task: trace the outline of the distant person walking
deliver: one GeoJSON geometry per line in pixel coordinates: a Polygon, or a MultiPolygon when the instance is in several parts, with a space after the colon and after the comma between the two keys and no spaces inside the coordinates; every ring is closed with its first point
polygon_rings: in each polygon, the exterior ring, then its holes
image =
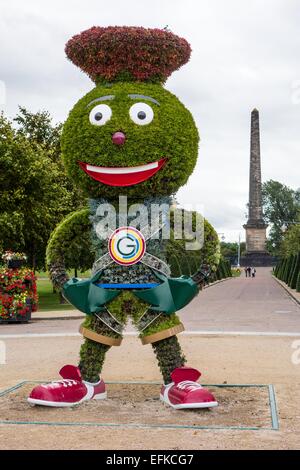
{"type": "Polygon", "coordinates": [[[251,267],[249,267],[251,266],[247,267],[248,277],[251,277],[251,267]]]}
{"type": "Polygon", "coordinates": [[[245,277],[248,277],[248,267],[244,267],[245,277]]]}
{"type": "Polygon", "coordinates": [[[255,278],[256,274],[256,270],[253,266],[251,269],[251,274],[252,278],[255,278]]]}

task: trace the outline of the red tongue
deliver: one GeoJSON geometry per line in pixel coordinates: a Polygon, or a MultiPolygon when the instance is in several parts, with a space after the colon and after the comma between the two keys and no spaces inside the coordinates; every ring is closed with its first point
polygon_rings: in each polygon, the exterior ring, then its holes
{"type": "Polygon", "coordinates": [[[173,370],[171,374],[172,381],[176,384],[183,381],[187,380],[195,382],[198,380],[201,375],[201,373],[197,370],[193,368],[187,367],[181,367],[173,370]]]}
{"type": "Polygon", "coordinates": [[[93,179],[107,185],[114,186],[121,186],[119,187],[131,186],[142,182],[148,179],[161,169],[164,164],[166,160],[162,158],[158,163],[158,167],[147,170],[140,171],[133,173],[129,172],[127,173],[117,174],[101,173],[92,171],[87,169],[87,164],[83,162],[79,162],[80,167],[93,179]]]}
{"type": "Polygon", "coordinates": [[[76,380],[82,382],[81,373],[79,369],[79,368],[73,365],[65,365],[59,372],[59,373],[63,379],[69,379],[76,380]]]}

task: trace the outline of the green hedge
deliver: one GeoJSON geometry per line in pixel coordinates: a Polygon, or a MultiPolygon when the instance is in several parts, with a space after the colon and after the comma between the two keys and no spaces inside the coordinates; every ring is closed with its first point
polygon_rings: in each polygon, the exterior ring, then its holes
{"type": "Polygon", "coordinates": [[[296,288],[297,292],[300,292],[300,272],[299,272],[297,277],[297,281],[296,288]]]}
{"type": "Polygon", "coordinates": [[[293,271],[291,277],[290,283],[290,287],[293,289],[295,289],[297,285],[297,280],[300,270],[300,253],[298,253],[297,257],[296,255],[296,260],[293,271]]]}
{"type": "Polygon", "coordinates": [[[226,279],[224,278],[232,277],[231,266],[229,261],[224,259],[221,259],[219,263],[219,265],[216,272],[211,276],[211,282],[213,282],[217,280],[226,279]]]}
{"type": "Polygon", "coordinates": [[[299,284],[300,262],[300,253],[293,255],[281,259],[277,264],[274,270],[274,275],[279,279],[286,283],[290,288],[299,290],[299,284]]]}

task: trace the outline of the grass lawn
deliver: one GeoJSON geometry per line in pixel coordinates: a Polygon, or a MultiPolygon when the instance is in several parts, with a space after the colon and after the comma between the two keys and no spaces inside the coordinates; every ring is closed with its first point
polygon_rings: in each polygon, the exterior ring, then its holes
{"type": "Polygon", "coordinates": [[[71,310],[75,308],[69,304],[60,304],[60,299],[58,293],[53,293],[53,289],[52,284],[50,280],[42,280],[38,279],[37,284],[37,289],[39,297],[38,306],[38,311],[48,311],[71,310]]]}
{"type": "MultiPolygon", "coordinates": [[[[74,310],[73,306],[69,304],[60,304],[60,297],[58,293],[53,293],[53,289],[52,284],[48,277],[48,273],[42,271],[40,272],[36,272],[37,280],[37,289],[39,297],[38,307],[38,311],[42,312],[45,311],[51,311],[74,310]]],[[[91,273],[90,271],[82,272],[78,271],[78,277],[82,278],[86,278],[90,277],[91,273]]],[[[74,277],[74,271],[68,273],[70,277],[74,277]]]]}
{"type": "Polygon", "coordinates": [[[231,269],[232,277],[238,277],[242,274],[241,273],[242,268],[237,268],[239,269],[234,268],[236,269],[231,269]]]}

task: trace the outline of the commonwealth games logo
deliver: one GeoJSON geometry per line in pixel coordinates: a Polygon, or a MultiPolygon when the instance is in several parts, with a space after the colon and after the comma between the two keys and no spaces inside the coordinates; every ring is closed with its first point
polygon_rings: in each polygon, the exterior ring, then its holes
{"type": "Polygon", "coordinates": [[[108,245],[109,253],[112,259],[117,263],[121,265],[131,265],[135,264],[141,260],[144,255],[146,248],[146,243],[144,237],[140,231],[133,227],[120,227],[114,231],[110,237],[108,245]]]}

